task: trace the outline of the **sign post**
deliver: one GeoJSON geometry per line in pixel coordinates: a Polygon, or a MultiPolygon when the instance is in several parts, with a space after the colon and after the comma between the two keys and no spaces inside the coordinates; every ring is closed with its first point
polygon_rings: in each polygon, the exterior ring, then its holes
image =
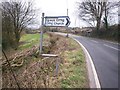
{"type": "Polygon", "coordinates": [[[70,36],[68,34],[68,26],[66,26],[67,33],[66,37],[70,36]]]}
{"type": "Polygon", "coordinates": [[[44,13],[42,13],[42,19],[41,24],[41,28],[40,41],[40,49],[39,53],[42,54],[42,50],[43,38],[43,33],[44,21],[44,13]]]}
{"type": "Polygon", "coordinates": [[[67,16],[54,16],[56,17],[52,16],[48,16],[44,17],[44,13],[42,13],[42,17],[41,28],[40,41],[40,45],[39,52],[40,56],[42,54],[42,50],[43,38],[43,28],[44,26],[49,27],[68,27],[70,23],[70,18],[67,16]]]}
{"type": "MultiPolygon", "coordinates": [[[[58,16],[52,17],[54,16],[50,17],[52,16],[48,17],[44,17],[44,13],[42,13],[42,20],[41,24],[42,22],[41,27],[40,41],[40,45],[39,54],[43,56],[55,56],[56,58],[56,55],[54,55],[42,54],[42,50],[43,38],[43,28],[44,26],[49,27],[66,27],[68,32],[68,27],[70,23],[70,18],[67,16],[58,16]]],[[[58,73],[59,63],[57,59],[56,64],[56,75],[58,75],[58,73]]],[[[68,33],[67,31],[67,35],[68,37],[68,33]]]]}
{"type": "Polygon", "coordinates": [[[56,16],[54,17],[45,17],[45,26],[56,27],[65,27],[69,25],[70,23],[70,18],[67,16],[56,16]]]}

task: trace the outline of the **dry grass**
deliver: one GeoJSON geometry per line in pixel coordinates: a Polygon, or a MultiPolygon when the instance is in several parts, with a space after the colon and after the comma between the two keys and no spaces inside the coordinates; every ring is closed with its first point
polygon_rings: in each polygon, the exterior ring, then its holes
{"type": "MultiPolygon", "coordinates": [[[[85,87],[85,88],[89,87],[88,82],[86,66],[84,55],[82,50],[78,44],[74,41],[71,39],[63,37],[56,35],[49,34],[50,38],[48,41],[43,43],[48,45],[49,48],[46,49],[50,49],[50,53],[59,55],[59,56],[55,58],[53,57],[49,58],[41,57],[37,56],[36,58],[34,54],[26,57],[24,58],[24,62],[22,66],[20,67],[13,67],[14,73],[15,71],[16,76],[21,88],[74,88],[76,87],[81,88],[85,87]],[[56,63],[59,65],[58,70],[58,74],[56,71],[56,63]],[[58,62],[58,63],[56,62],[57,60],[58,62]]],[[[4,70],[3,75],[3,88],[17,88],[16,84],[8,68],[10,68],[7,66],[6,65],[7,69],[4,70]]],[[[38,52],[37,50],[36,52],[38,52]]]]}

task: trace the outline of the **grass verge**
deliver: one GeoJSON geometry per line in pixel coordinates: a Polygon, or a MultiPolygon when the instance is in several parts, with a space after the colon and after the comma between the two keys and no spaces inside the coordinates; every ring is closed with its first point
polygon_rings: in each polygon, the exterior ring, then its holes
{"type": "Polygon", "coordinates": [[[61,87],[64,88],[89,88],[87,72],[85,58],[84,54],[81,48],[77,42],[71,39],[67,39],[67,42],[69,46],[68,47],[69,49],[63,52],[64,62],[64,63],[61,67],[62,71],[64,75],[63,75],[64,77],[61,81],[61,87]]]}

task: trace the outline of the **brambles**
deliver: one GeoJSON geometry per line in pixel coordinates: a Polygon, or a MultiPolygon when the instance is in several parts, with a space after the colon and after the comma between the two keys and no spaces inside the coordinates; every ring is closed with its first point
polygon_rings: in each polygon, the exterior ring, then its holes
{"type": "MultiPolygon", "coordinates": [[[[27,88],[31,88],[29,87],[34,88],[32,87],[38,88],[43,87],[47,88],[52,86],[53,88],[56,82],[56,69],[55,71],[56,67],[56,60],[59,60],[60,63],[61,58],[59,57],[53,58],[55,57],[46,58],[39,55],[39,46],[35,45],[37,46],[34,46],[30,49],[25,50],[20,52],[21,53],[15,53],[17,54],[13,55],[10,57],[9,58],[10,63],[13,68],[14,71],[16,75],[16,77],[19,83],[20,87],[27,88]]],[[[17,88],[13,78],[12,79],[12,74],[10,73],[5,59],[3,57],[3,71],[4,69],[3,76],[4,76],[3,79],[3,88],[9,87],[13,88],[17,88]]],[[[58,39],[58,37],[55,37],[55,40],[54,37],[55,36],[51,36],[50,40],[49,43],[45,46],[43,46],[43,49],[44,53],[49,53],[47,52],[51,53],[51,51],[55,51],[51,49],[57,45],[55,44],[58,39]],[[55,41],[56,42],[50,42],[51,41],[53,41],[54,38],[55,41]]]]}
{"type": "MultiPolygon", "coordinates": [[[[19,55],[15,59],[13,58],[10,61],[12,65],[12,60],[14,59],[14,63],[18,64],[22,60],[24,61],[22,65],[20,66],[14,66],[13,69],[16,75],[16,77],[18,81],[21,88],[59,88],[64,87],[62,88],[69,87],[87,87],[87,85],[88,85],[86,76],[87,76],[85,67],[85,63],[83,55],[81,50],[78,50],[79,46],[76,42],[73,42],[73,40],[68,38],[62,37],[58,35],[53,35],[46,41],[48,42],[43,43],[44,47],[43,48],[44,53],[48,53],[48,50],[50,54],[55,54],[59,56],[57,57],[45,57],[39,56],[39,48],[38,46],[34,47],[31,47],[33,48],[29,50],[29,49],[16,55],[19,55]],[[50,39],[55,39],[56,42],[51,44],[50,41],[50,39]],[[68,85],[67,81],[68,81],[70,80],[69,85],[68,85]]],[[[4,69],[3,76],[3,88],[7,88],[5,87],[11,88],[15,88],[17,87],[15,83],[11,73],[9,71],[9,67],[7,67],[7,64],[2,64],[4,65],[2,66],[6,65],[4,69]]],[[[14,58],[15,55],[13,55],[14,58]]]]}

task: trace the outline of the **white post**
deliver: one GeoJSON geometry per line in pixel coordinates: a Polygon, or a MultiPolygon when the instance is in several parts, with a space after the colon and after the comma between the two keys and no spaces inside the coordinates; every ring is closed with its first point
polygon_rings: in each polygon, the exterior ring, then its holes
{"type": "Polygon", "coordinates": [[[42,13],[42,17],[41,28],[40,41],[40,52],[39,50],[40,56],[42,54],[42,50],[43,38],[43,29],[44,25],[43,27],[44,23],[44,13],[42,13]]]}

